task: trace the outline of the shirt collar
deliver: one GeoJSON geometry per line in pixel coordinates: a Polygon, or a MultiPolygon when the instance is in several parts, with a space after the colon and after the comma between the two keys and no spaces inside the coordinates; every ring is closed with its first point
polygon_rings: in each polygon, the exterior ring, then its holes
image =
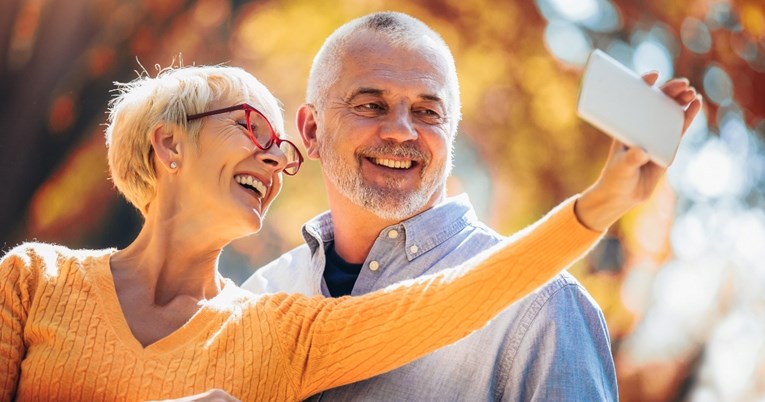
{"type": "Polygon", "coordinates": [[[303,225],[302,229],[302,233],[304,240],[311,250],[311,255],[314,255],[317,249],[321,246],[334,239],[334,227],[330,211],[326,211],[313,218],[303,225]]]}
{"type": "MultiPolygon", "coordinates": [[[[438,205],[404,221],[384,228],[378,236],[378,240],[387,236],[388,231],[396,230],[405,238],[405,252],[409,262],[439,245],[461,231],[467,226],[477,222],[477,217],[473,209],[468,196],[464,193],[457,196],[448,198],[438,205]]],[[[326,211],[308,221],[302,228],[302,233],[305,241],[311,250],[313,256],[319,247],[334,239],[334,228],[330,212],[326,211]]]]}

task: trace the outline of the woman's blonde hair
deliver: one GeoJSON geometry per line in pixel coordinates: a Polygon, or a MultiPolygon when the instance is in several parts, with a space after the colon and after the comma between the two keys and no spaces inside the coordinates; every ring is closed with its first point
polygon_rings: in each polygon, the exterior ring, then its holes
{"type": "Polygon", "coordinates": [[[284,136],[284,122],[279,101],[253,76],[240,68],[228,66],[191,66],[163,69],[153,78],[145,74],[128,83],[116,83],[116,95],[110,102],[108,125],[105,132],[110,174],[116,188],[145,216],[149,205],[156,193],[157,176],[153,160],[153,152],[150,137],[157,126],[163,125],[180,127],[195,143],[200,132],[202,119],[187,122],[186,116],[207,111],[210,105],[226,96],[242,94],[244,99],[248,99],[265,114],[279,135],[284,136]]]}

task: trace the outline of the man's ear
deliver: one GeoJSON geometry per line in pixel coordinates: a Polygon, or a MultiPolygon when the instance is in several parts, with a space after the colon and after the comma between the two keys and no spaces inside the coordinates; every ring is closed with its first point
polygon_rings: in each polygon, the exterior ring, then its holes
{"type": "Polygon", "coordinates": [[[150,141],[159,164],[158,168],[162,168],[170,172],[174,172],[180,167],[182,158],[181,145],[181,134],[178,128],[171,125],[159,124],[153,128],[150,137],[150,141]]]}
{"type": "Polygon", "coordinates": [[[319,159],[320,157],[317,135],[317,120],[316,111],[313,105],[307,104],[303,104],[298,109],[296,117],[296,123],[302,139],[303,144],[307,151],[307,157],[311,159],[319,159]]]}

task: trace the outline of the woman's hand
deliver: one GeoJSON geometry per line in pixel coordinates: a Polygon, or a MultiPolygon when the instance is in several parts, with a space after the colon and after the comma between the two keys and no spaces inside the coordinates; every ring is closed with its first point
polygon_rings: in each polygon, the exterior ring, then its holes
{"type": "MultiPolygon", "coordinates": [[[[615,140],[611,146],[609,156],[598,180],[582,194],[575,206],[575,212],[581,223],[591,229],[598,231],[605,230],[631,208],[648,198],[665,172],[665,168],[650,161],[648,154],[640,148],[627,146],[615,140]]],[[[671,79],[661,87],[662,91],[685,108],[685,116],[683,128],[684,133],[700,110],[702,103],[701,97],[685,78],[671,79]]],[[[658,78],[658,73],[653,72],[643,75],[644,82],[652,86],[658,78]]]]}
{"type": "MultiPolygon", "coordinates": [[[[240,400],[232,396],[225,391],[220,389],[212,389],[205,392],[190,396],[180,398],[176,399],[171,399],[160,401],[152,401],[155,402],[191,402],[195,401],[204,402],[240,402],[240,400]]],[[[152,402],[151,400],[146,402],[152,402]]]]}

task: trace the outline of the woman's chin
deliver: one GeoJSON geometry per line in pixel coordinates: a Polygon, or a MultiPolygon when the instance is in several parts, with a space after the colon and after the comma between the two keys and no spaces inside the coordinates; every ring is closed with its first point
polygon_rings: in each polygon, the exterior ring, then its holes
{"type": "Polygon", "coordinates": [[[242,234],[238,238],[246,237],[258,233],[262,229],[263,225],[263,221],[259,215],[255,216],[251,216],[244,222],[240,222],[242,223],[241,232],[242,234]]]}

